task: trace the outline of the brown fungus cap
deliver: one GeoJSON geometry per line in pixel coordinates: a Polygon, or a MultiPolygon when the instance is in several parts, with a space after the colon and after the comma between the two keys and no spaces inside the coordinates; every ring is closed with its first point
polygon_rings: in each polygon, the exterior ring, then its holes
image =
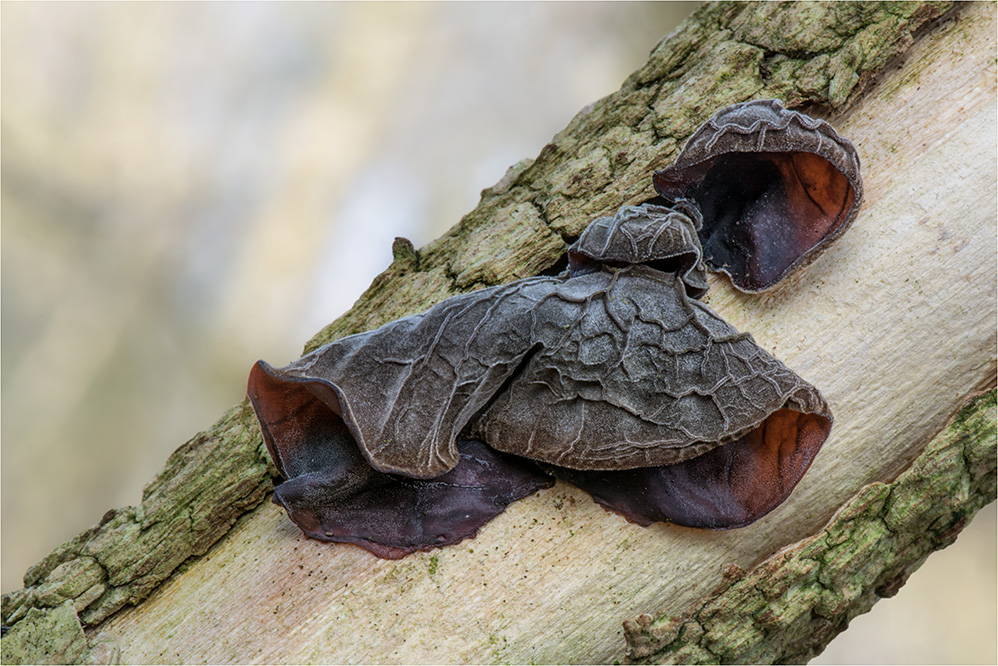
{"type": "Polygon", "coordinates": [[[688,200],[680,200],[670,207],[647,204],[639,206],[624,206],[614,216],[599,218],[592,222],[567,252],[571,275],[575,277],[599,270],[601,266],[619,267],[644,264],[667,273],[677,273],[682,280],[688,296],[699,299],[707,292],[708,286],[698,233],[702,223],[699,207],[688,200]]]}
{"type": "Polygon", "coordinates": [[[727,273],[737,288],[754,293],[773,286],[792,270],[813,260],[823,246],[845,231],[857,213],[862,196],[860,161],[855,148],[826,122],[783,107],[777,100],[756,100],[722,108],[692,135],[672,165],[654,174],[655,189],[669,201],[688,197],[700,206],[704,221],[700,236],[708,269],[727,273]]]}

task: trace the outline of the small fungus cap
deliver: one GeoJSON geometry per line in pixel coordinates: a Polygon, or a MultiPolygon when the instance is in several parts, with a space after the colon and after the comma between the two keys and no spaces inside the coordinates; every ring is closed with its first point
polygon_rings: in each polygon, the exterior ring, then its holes
{"type": "Polygon", "coordinates": [[[586,228],[578,240],[568,250],[570,273],[574,277],[598,270],[603,265],[617,267],[644,264],[667,273],[676,273],[684,282],[687,294],[694,298],[701,298],[708,290],[700,243],[697,233],[703,223],[699,209],[694,202],[681,199],[670,207],[649,204],[621,207],[615,216],[598,218],[586,228]]]}

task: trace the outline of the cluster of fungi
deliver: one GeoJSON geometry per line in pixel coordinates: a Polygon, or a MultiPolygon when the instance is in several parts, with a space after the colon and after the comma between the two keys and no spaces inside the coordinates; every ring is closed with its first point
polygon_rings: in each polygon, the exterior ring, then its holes
{"type": "Polygon", "coordinates": [[[568,270],[560,276],[539,276],[452,297],[419,314],[326,345],[281,369],[259,361],[250,372],[248,391],[268,449],[283,479],[273,497],[309,538],[360,545],[380,557],[395,558],[468,539],[509,504],[561,479],[586,491],[601,505],[642,526],[661,521],[697,528],[722,529],[748,525],[785,501],[830,433],[833,418],[820,392],[699,301],[707,291],[706,270],[725,272],[742,291],[766,290],[805,264],[852,223],[862,196],[857,151],[825,122],[785,108],[773,100],[758,100],[723,108],[691,136],[677,160],[653,176],[658,198],[593,221],[568,251],[568,270]]]}

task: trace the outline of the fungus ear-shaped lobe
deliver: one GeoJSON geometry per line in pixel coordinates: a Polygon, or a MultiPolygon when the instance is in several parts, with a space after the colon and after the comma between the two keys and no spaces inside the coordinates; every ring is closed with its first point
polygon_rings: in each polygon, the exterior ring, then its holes
{"type": "Polygon", "coordinates": [[[260,360],[251,370],[247,392],[259,420],[265,443],[280,473],[287,479],[315,471],[339,467],[347,475],[351,470],[358,475],[367,474],[353,468],[371,468],[364,461],[347,426],[341,416],[342,410],[334,388],[330,383],[317,379],[292,378],[260,360]]]}
{"type": "Polygon", "coordinates": [[[369,465],[341,416],[341,408],[332,383],[318,379],[293,378],[259,361],[251,371],[248,393],[260,420],[266,444],[279,470],[287,480],[276,488],[273,501],[284,508],[293,522],[307,535],[318,540],[356,544],[383,558],[397,559],[413,552],[455,543],[475,535],[480,527],[502,512],[508,504],[553,484],[553,480],[529,463],[501,454],[476,441],[457,441],[459,459],[454,469],[434,479],[422,480],[378,472],[369,465]]]}
{"type": "Polygon", "coordinates": [[[744,291],[761,291],[774,285],[794,268],[812,260],[824,245],[845,231],[857,213],[862,193],[859,159],[851,143],[837,134],[827,123],[787,109],[774,100],[761,100],[723,108],[691,137],[674,163],[654,175],[655,189],[667,199],[690,198],[701,207],[704,222],[700,233],[706,263],[711,270],[727,272],[736,286],[744,291]]]}
{"type": "Polygon", "coordinates": [[[276,435],[267,443],[275,459],[288,457],[283,449],[303,446],[284,442],[276,433],[304,427],[308,411],[292,413],[297,404],[280,393],[281,388],[269,388],[254,379],[258,371],[268,373],[277,385],[299,386],[342,418],[343,428],[372,467],[381,472],[431,480],[453,469],[459,461],[456,442],[468,421],[482,409],[533,348],[530,336],[532,310],[559,280],[541,276],[453,297],[420,314],[397,320],[375,330],[339,339],[280,369],[255,369],[248,388],[259,393],[254,402],[264,430],[276,435]]]}
{"type": "Polygon", "coordinates": [[[553,467],[549,469],[557,476],[587,491],[605,508],[620,513],[629,520],[644,526],[663,521],[696,528],[725,529],[748,525],[770,512],[786,500],[805,472],[830,431],[832,419],[824,414],[804,413],[785,408],[775,412],[761,424],[741,437],[699,456],[674,465],[610,472],[584,472],[553,467]]]}
{"type": "Polygon", "coordinates": [[[854,193],[843,178],[832,175],[833,170],[827,161],[810,154],[767,154],[735,154],[714,162],[699,184],[688,193],[698,200],[709,223],[702,232],[705,256],[712,267],[729,274],[737,286],[747,291],[760,291],[778,282],[795,263],[837,230],[854,199],[854,193]]]}

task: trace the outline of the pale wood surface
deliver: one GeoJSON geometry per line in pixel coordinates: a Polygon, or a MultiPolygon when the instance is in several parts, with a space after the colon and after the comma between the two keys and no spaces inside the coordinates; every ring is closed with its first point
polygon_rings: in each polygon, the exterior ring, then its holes
{"type": "Polygon", "coordinates": [[[855,224],[829,251],[789,283],[762,297],[737,294],[725,281],[713,279],[709,305],[823,391],[836,417],[832,437],[789,502],[750,528],[713,533],[660,525],[642,529],[600,509],[583,493],[563,483],[513,505],[469,542],[393,562],[380,560],[357,548],[306,541],[278,508],[267,503],[250,514],[211,551],[137,607],[123,611],[99,628],[120,646],[122,662],[527,662],[612,661],[624,655],[621,622],[637,614],[678,610],[716,585],[727,563],[748,567],[784,545],[814,533],[848,497],[869,481],[894,479],[969,396],[995,384],[996,157],[994,3],[967,7],[958,20],[932,31],[847,114],[829,120],[856,144],[863,162],[867,198],[855,224]]]}

